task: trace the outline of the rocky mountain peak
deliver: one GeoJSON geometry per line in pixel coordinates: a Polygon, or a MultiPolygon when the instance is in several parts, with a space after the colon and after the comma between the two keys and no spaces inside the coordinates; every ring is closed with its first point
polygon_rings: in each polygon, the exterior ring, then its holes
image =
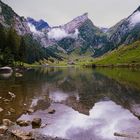
{"type": "Polygon", "coordinates": [[[82,26],[84,22],[88,20],[88,13],[84,13],[84,14],[75,18],[74,19],[63,26],[64,30],[68,32],[69,33],[71,33],[75,31],[75,29],[77,29],[81,26],[82,26]]]}

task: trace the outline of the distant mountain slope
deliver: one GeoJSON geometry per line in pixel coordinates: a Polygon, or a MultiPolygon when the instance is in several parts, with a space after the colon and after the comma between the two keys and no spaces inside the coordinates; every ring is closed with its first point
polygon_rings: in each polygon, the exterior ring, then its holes
{"type": "Polygon", "coordinates": [[[97,59],[96,59],[95,63],[98,64],[108,65],[109,64],[135,64],[133,65],[138,64],[140,64],[140,41],[136,41],[138,42],[135,42],[130,45],[123,45],[111,52],[109,52],[103,56],[97,59]]]}
{"type": "Polygon", "coordinates": [[[118,46],[117,47],[122,44],[128,44],[133,42],[139,39],[140,39],[140,7],[138,7],[137,10],[134,11],[128,18],[124,19],[108,30],[107,33],[110,41],[113,42],[114,46],[118,46]]]}
{"type": "Polygon", "coordinates": [[[23,17],[20,17],[19,15],[14,12],[12,8],[5,4],[0,0],[0,22],[3,26],[9,28],[7,27],[12,27],[16,30],[19,35],[31,34],[29,33],[31,33],[26,21],[27,20],[23,17]]]}
{"type": "Polygon", "coordinates": [[[42,29],[49,28],[49,24],[43,20],[41,20],[37,21],[32,18],[28,17],[27,20],[28,23],[34,26],[35,26],[36,30],[41,31],[42,29]]]}

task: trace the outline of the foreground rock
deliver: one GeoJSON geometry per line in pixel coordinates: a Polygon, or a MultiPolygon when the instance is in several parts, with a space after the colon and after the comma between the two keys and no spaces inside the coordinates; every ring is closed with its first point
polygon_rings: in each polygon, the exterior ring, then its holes
{"type": "Polygon", "coordinates": [[[13,71],[11,67],[1,67],[0,69],[0,73],[12,73],[13,71]]]}
{"type": "Polygon", "coordinates": [[[0,111],[1,113],[4,109],[3,110],[0,106],[0,111]]]}
{"type": "Polygon", "coordinates": [[[29,121],[22,120],[18,120],[16,121],[17,125],[18,125],[22,127],[27,126],[28,126],[32,123],[29,121]]]}
{"type": "Polygon", "coordinates": [[[50,114],[54,114],[56,111],[53,109],[49,109],[48,112],[50,114]]]}
{"type": "Polygon", "coordinates": [[[131,111],[134,115],[140,119],[140,104],[136,104],[131,106],[131,111]]]}
{"type": "Polygon", "coordinates": [[[138,133],[133,133],[127,132],[123,132],[121,133],[114,133],[114,136],[119,137],[125,138],[125,140],[131,139],[132,140],[137,140],[135,139],[140,140],[140,134],[138,133]]]}
{"type": "Polygon", "coordinates": [[[54,138],[47,136],[36,133],[35,134],[32,132],[25,132],[18,130],[11,131],[7,130],[4,134],[5,135],[0,135],[0,140],[67,140],[65,139],[64,139],[56,137],[54,138]]]}
{"type": "Polygon", "coordinates": [[[12,99],[17,97],[16,96],[14,93],[10,92],[7,93],[11,96],[12,99]]]}
{"type": "Polygon", "coordinates": [[[41,122],[42,122],[41,118],[34,118],[32,122],[32,127],[35,128],[39,128],[41,126],[41,122]]]}
{"type": "Polygon", "coordinates": [[[0,134],[4,134],[8,129],[8,127],[4,126],[0,126],[0,134]]]}
{"type": "Polygon", "coordinates": [[[23,77],[23,74],[17,72],[15,75],[17,77],[23,77]]]}
{"type": "Polygon", "coordinates": [[[32,133],[30,132],[26,132],[18,130],[14,130],[16,131],[12,131],[13,138],[14,137],[16,138],[14,139],[21,140],[35,140],[33,137],[32,133]]]}
{"type": "Polygon", "coordinates": [[[34,113],[35,110],[31,108],[26,111],[26,112],[30,114],[33,113],[34,113]]]}
{"type": "Polygon", "coordinates": [[[14,123],[8,119],[3,119],[3,121],[2,121],[4,126],[7,126],[8,127],[13,125],[14,123]]]}

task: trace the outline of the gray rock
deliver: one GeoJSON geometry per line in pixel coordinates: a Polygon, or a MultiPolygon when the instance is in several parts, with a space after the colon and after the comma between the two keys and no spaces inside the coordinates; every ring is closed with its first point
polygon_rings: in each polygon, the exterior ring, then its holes
{"type": "Polygon", "coordinates": [[[34,118],[32,122],[32,126],[33,128],[40,127],[41,126],[41,122],[42,122],[41,118],[34,118]]]}
{"type": "Polygon", "coordinates": [[[48,112],[50,114],[54,114],[56,111],[53,109],[49,109],[48,112]]]}

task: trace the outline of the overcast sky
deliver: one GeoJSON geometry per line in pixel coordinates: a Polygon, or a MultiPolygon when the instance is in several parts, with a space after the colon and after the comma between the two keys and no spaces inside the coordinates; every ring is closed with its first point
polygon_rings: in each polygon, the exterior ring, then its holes
{"type": "Polygon", "coordinates": [[[38,20],[39,19],[43,19],[47,21],[51,26],[64,24],[76,17],[86,12],[90,13],[89,14],[89,17],[93,22],[96,25],[102,27],[108,27],[112,26],[122,19],[128,16],[139,6],[140,6],[140,0],[1,0],[11,6],[15,11],[17,13],[22,16],[28,17],[32,17],[38,20]]]}

